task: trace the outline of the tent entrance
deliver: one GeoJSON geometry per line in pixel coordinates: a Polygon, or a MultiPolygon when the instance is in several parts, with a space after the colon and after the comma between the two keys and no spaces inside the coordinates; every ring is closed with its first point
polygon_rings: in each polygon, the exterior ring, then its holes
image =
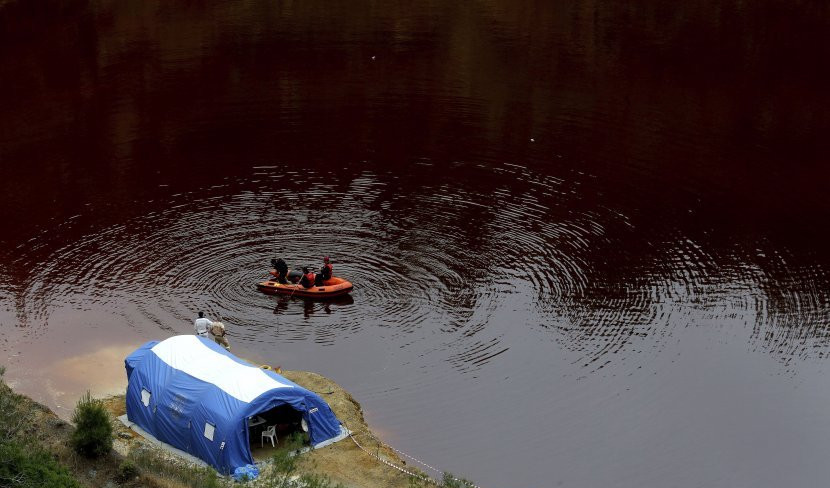
{"type": "Polygon", "coordinates": [[[262,461],[267,459],[278,449],[285,446],[292,436],[298,436],[305,446],[309,444],[309,437],[305,431],[301,413],[295,410],[288,404],[283,404],[266,411],[257,413],[249,419],[249,436],[252,455],[256,461],[262,461]],[[273,425],[275,434],[274,442],[276,446],[272,447],[270,439],[263,436],[273,425]]]}

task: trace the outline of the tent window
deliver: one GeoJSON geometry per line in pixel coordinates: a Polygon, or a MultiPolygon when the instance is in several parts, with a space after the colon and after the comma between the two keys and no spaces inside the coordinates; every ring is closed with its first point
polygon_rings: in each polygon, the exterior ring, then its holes
{"type": "Polygon", "coordinates": [[[204,432],[204,436],[208,439],[212,441],[214,440],[214,438],[215,426],[209,423],[205,424],[204,432]]]}
{"type": "Polygon", "coordinates": [[[142,404],[146,407],[150,406],[149,405],[151,396],[151,392],[145,389],[142,389],[141,394],[141,398],[142,404]]]}

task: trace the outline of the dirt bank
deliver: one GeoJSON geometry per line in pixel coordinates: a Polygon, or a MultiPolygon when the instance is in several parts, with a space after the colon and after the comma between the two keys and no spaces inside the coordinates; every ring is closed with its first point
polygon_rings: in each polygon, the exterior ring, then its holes
{"type": "MultiPolygon", "coordinates": [[[[410,476],[378,460],[377,457],[411,472],[419,472],[406,465],[390,448],[375,441],[366,423],[360,406],[349,393],[330,380],[314,373],[297,371],[282,371],[283,376],[318,394],[325,399],[340,420],[355,434],[355,438],[370,454],[361,449],[350,437],[329,446],[302,455],[311,462],[302,463],[301,471],[325,476],[335,483],[339,483],[348,488],[410,488],[410,476]]],[[[30,412],[29,426],[26,433],[27,437],[51,452],[84,486],[112,488],[116,486],[161,488],[179,488],[185,486],[163,474],[142,470],[137,477],[126,481],[119,478],[119,469],[130,451],[137,448],[157,449],[114,419],[126,412],[125,396],[119,395],[105,399],[104,404],[113,417],[114,433],[114,448],[110,454],[96,460],[90,460],[76,454],[68,446],[74,427],[59,418],[47,408],[25,397],[19,397],[25,410],[30,412]]],[[[170,459],[171,463],[186,465],[182,461],[170,459]]],[[[9,388],[4,384],[0,384],[0,388],[9,388]]]]}
{"type": "Polygon", "coordinates": [[[320,395],[330,406],[336,415],[354,434],[357,441],[373,455],[370,455],[359,447],[352,439],[346,439],[325,448],[311,452],[310,456],[317,466],[320,472],[350,488],[396,487],[409,488],[409,476],[381,462],[373,456],[377,456],[386,461],[410,471],[416,471],[406,465],[391,448],[377,442],[366,424],[360,405],[351,395],[332,381],[316,373],[296,371],[283,371],[283,376],[296,383],[320,395]]]}
{"type": "MultiPolygon", "coordinates": [[[[378,460],[377,457],[411,472],[419,472],[406,465],[389,447],[377,442],[366,424],[361,407],[348,392],[332,381],[316,373],[297,371],[282,371],[282,375],[292,381],[320,395],[330,406],[340,421],[355,434],[355,438],[370,454],[363,450],[350,437],[326,447],[304,454],[311,462],[303,464],[303,470],[326,476],[336,483],[340,483],[347,488],[408,488],[410,484],[410,476],[378,460]]],[[[116,434],[115,449],[125,455],[131,449],[148,444],[117,421],[115,427],[116,434]]],[[[104,400],[113,417],[123,415],[126,411],[123,394],[104,400]]]]}

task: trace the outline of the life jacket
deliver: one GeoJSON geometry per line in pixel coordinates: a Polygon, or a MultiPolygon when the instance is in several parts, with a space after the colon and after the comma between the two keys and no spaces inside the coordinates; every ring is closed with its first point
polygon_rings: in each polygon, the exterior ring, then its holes
{"type": "Polygon", "coordinates": [[[326,263],[323,267],[323,273],[324,279],[330,279],[333,275],[333,267],[330,263],[326,263]]]}
{"type": "Polygon", "coordinates": [[[310,288],[314,286],[316,276],[314,272],[309,272],[303,276],[302,285],[307,288],[310,288]]]}

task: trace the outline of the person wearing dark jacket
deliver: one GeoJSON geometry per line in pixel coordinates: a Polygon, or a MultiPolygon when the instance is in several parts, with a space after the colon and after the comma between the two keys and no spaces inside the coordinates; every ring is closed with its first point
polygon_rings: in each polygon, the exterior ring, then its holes
{"type": "Polygon", "coordinates": [[[333,275],[333,267],[330,263],[329,257],[327,256],[323,258],[324,263],[321,269],[320,273],[323,281],[331,279],[333,275]]]}
{"type": "Polygon", "coordinates": [[[283,284],[287,283],[286,277],[288,272],[288,267],[284,260],[280,258],[276,259],[272,259],[271,263],[277,273],[277,278],[279,283],[283,284]]]}

